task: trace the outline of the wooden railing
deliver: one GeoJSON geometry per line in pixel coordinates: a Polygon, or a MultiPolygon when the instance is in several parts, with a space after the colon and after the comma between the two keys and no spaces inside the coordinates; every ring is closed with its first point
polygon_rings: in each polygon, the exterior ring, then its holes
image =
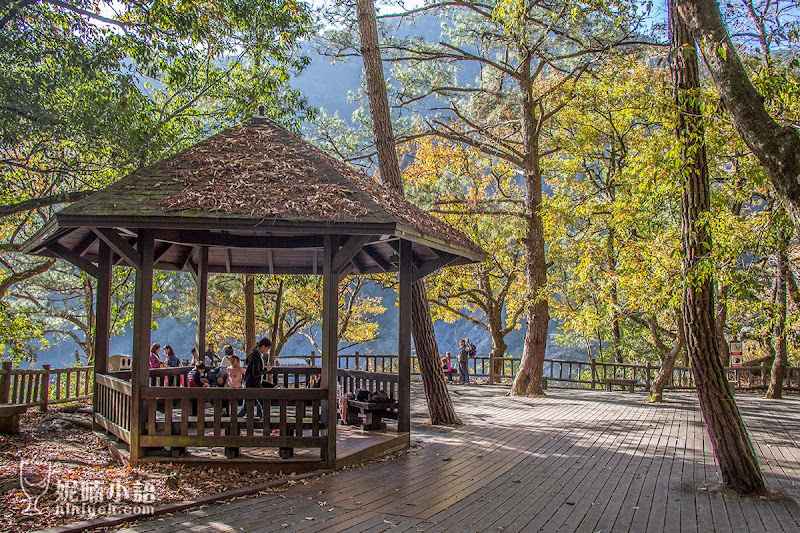
{"type": "Polygon", "coordinates": [[[399,384],[399,376],[395,373],[371,372],[339,368],[337,372],[338,380],[342,394],[347,393],[354,393],[358,389],[365,389],[371,392],[384,391],[392,401],[397,401],[399,394],[398,390],[399,384]]]}
{"type": "Polygon", "coordinates": [[[319,448],[321,455],[326,445],[323,411],[327,402],[327,389],[241,388],[166,387],[148,387],[142,390],[142,401],[146,404],[145,434],[139,439],[142,447],[168,447],[180,449],[189,446],[221,446],[227,448],[255,447],[298,448],[319,448]],[[242,417],[238,416],[240,402],[244,402],[245,410],[242,417]],[[211,402],[212,408],[208,414],[205,409],[206,402],[211,402]],[[255,416],[261,414],[257,401],[263,407],[263,416],[255,416]]]}
{"type": "MultiPolygon", "coordinates": [[[[281,387],[254,389],[219,387],[185,387],[186,375],[192,366],[150,369],[150,386],[142,390],[142,401],[146,407],[145,432],[139,440],[142,448],[169,448],[177,450],[190,446],[218,446],[226,448],[226,452],[244,447],[273,447],[283,450],[298,448],[319,449],[321,455],[327,444],[323,414],[327,401],[327,389],[310,388],[312,379],[322,372],[319,367],[274,367],[263,374],[281,387]],[[238,412],[242,403],[246,407],[243,415],[239,417],[238,412]],[[258,416],[262,410],[267,416],[258,416]]],[[[124,440],[128,441],[130,428],[121,424],[120,420],[130,423],[130,371],[120,371],[98,379],[103,396],[102,426],[124,440]],[[112,386],[123,382],[128,404],[112,386]]]]}
{"type": "MultiPolygon", "coordinates": [[[[659,366],[651,363],[643,364],[557,359],[545,359],[543,365],[543,377],[548,380],[551,386],[596,388],[600,386],[600,380],[610,378],[636,380],[639,388],[648,389],[659,370],[659,366]]],[[[769,384],[770,368],[766,363],[760,366],[738,367],[727,367],[726,372],[730,383],[737,390],[766,390],[769,384]]],[[[389,373],[397,372],[397,356],[392,354],[357,354],[339,355],[339,367],[389,373]]],[[[695,386],[694,377],[690,367],[677,365],[666,388],[672,390],[693,390],[695,386]]],[[[488,379],[490,359],[487,355],[468,359],[468,365],[471,378],[488,379]]],[[[520,358],[514,357],[502,358],[503,372],[493,377],[496,383],[510,383],[519,368],[520,358]]],[[[788,367],[784,381],[784,390],[791,392],[800,391],[800,367],[788,367]]],[[[416,356],[412,356],[412,375],[419,377],[419,368],[416,356]]],[[[321,357],[312,352],[309,359],[313,362],[321,357]]],[[[457,366],[453,357],[453,367],[457,366]]]]}
{"type": "Polygon", "coordinates": [[[42,411],[46,411],[49,405],[59,404],[86,399],[92,397],[92,385],[93,367],[71,367],[60,369],[51,369],[49,365],[45,365],[40,369],[23,369],[13,368],[11,362],[2,362],[2,370],[0,370],[0,404],[19,404],[31,407],[40,407],[42,411]]]}
{"type": "Polygon", "coordinates": [[[131,385],[129,381],[113,376],[98,374],[96,378],[97,382],[97,396],[94,400],[95,416],[96,423],[125,442],[130,443],[131,385]]]}
{"type": "MultiPolygon", "coordinates": [[[[283,388],[306,388],[311,386],[312,379],[322,373],[321,367],[305,366],[274,366],[268,372],[265,368],[261,375],[267,378],[272,383],[283,388]]],[[[192,370],[192,366],[183,366],[179,367],[150,369],[150,387],[185,386],[187,373],[192,370]]],[[[110,375],[130,381],[131,377],[131,370],[110,373],[110,375]]]]}
{"type": "MultiPolygon", "coordinates": [[[[398,372],[397,355],[389,354],[361,354],[357,352],[353,354],[339,354],[338,359],[338,367],[353,370],[361,370],[370,372],[393,373],[398,372]]],[[[468,359],[468,366],[471,377],[488,378],[490,366],[490,359],[487,355],[468,359]]],[[[500,382],[512,380],[519,367],[520,358],[512,357],[500,358],[502,362],[502,372],[496,375],[495,379],[500,382]]],[[[411,362],[412,375],[418,377],[420,373],[417,356],[412,355],[411,362]]],[[[321,362],[321,356],[312,351],[308,358],[312,365],[316,365],[318,361],[321,362]]],[[[456,357],[452,357],[452,363],[456,368],[456,357]]]]}

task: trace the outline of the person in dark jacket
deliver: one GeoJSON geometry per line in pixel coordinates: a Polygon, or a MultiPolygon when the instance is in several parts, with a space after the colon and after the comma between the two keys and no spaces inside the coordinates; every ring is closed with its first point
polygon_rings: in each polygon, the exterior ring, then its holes
{"type": "MultiPolygon", "coordinates": [[[[261,339],[255,348],[248,356],[245,363],[246,366],[244,380],[244,384],[246,388],[261,388],[262,374],[264,368],[263,357],[268,354],[272,346],[271,340],[265,337],[261,339]]],[[[263,407],[260,401],[256,401],[256,416],[260,418],[263,414],[263,407]]],[[[244,402],[238,413],[239,416],[245,416],[246,410],[244,402]]]]}
{"type": "Polygon", "coordinates": [[[165,359],[168,367],[178,367],[181,363],[179,358],[170,344],[164,345],[165,359]]]}
{"type": "Polygon", "coordinates": [[[194,367],[187,375],[187,386],[192,387],[209,387],[210,385],[207,377],[205,364],[202,362],[197,362],[194,367]]]}
{"type": "Polygon", "coordinates": [[[461,384],[466,385],[470,385],[469,376],[468,360],[470,352],[467,339],[461,339],[458,354],[458,367],[461,378],[461,384]]]}

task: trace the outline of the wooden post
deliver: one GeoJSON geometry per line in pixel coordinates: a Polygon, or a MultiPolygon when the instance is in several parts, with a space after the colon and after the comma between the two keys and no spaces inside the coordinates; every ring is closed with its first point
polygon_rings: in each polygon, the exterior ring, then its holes
{"type": "MultiPolygon", "coordinates": [[[[256,336],[255,313],[255,277],[252,275],[244,275],[244,282],[245,310],[245,336],[243,344],[243,350],[245,354],[250,353],[251,347],[255,346],[257,341],[256,336]]],[[[277,344],[277,336],[273,335],[272,342],[277,344]]],[[[278,319],[276,316],[276,323],[278,319]]]]}
{"type": "Polygon", "coordinates": [[[597,377],[596,368],[596,361],[594,357],[591,357],[590,362],[591,381],[591,385],[592,389],[596,388],[597,377]]]}
{"type": "Polygon", "coordinates": [[[359,351],[355,351],[355,370],[359,370],[359,355],[360,357],[359,351]]]}
{"type": "Polygon", "coordinates": [[[327,432],[327,444],[323,451],[322,458],[327,464],[328,468],[335,468],[336,462],[336,457],[337,389],[338,305],[338,288],[339,274],[333,271],[333,259],[339,247],[339,236],[325,235],[324,240],[322,333],[322,382],[328,389],[327,409],[325,413],[327,432]]]}
{"type": "Polygon", "coordinates": [[[651,365],[649,361],[646,362],[645,371],[645,385],[648,391],[650,390],[651,382],[651,365]]]}
{"type": "Polygon", "coordinates": [[[411,241],[401,240],[399,254],[400,258],[399,271],[399,312],[398,335],[398,372],[399,376],[398,393],[398,433],[410,432],[410,393],[411,359],[412,284],[413,274],[412,251],[411,241]]]}
{"type": "Polygon", "coordinates": [[[144,430],[147,413],[146,405],[141,400],[142,389],[149,386],[149,351],[151,334],[153,285],[154,239],[152,230],[139,230],[137,244],[138,251],[141,256],[141,262],[136,268],[133,336],[133,348],[131,370],[131,387],[132,391],[130,421],[130,456],[131,464],[135,465],[142,456],[144,451],[139,447],[140,436],[144,430]]]}
{"type": "Polygon", "coordinates": [[[765,393],[768,389],[770,380],[770,366],[766,361],[762,361],[760,365],[761,369],[762,383],[762,387],[765,393]]]}
{"type": "Polygon", "coordinates": [[[10,404],[11,373],[12,371],[12,362],[8,361],[4,361],[2,364],[2,381],[0,381],[0,404],[10,404]]]}
{"type": "MultiPolygon", "coordinates": [[[[102,238],[99,243],[98,273],[96,294],[95,315],[94,350],[94,384],[92,408],[95,415],[98,395],[97,375],[108,373],[108,365],[111,318],[111,291],[113,270],[112,249],[102,238]]],[[[99,426],[94,423],[94,430],[100,430],[99,426]]]]}
{"type": "MultiPolygon", "coordinates": [[[[209,250],[207,246],[202,246],[200,249],[196,280],[197,288],[197,298],[196,309],[197,313],[196,334],[196,345],[199,357],[203,357],[206,349],[207,311],[208,270],[208,258],[209,250]]],[[[245,345],[245,354],[249,348],[245,345]]]]}
{"type": "Polygon", "coordinates": [[[40,378],[40,395],[42,403],[40,407],[41,412],[46,413],[48,409],[49,397],[49,387],[50,373],[51,365],[46,364],[42,366],[43,373],[40,378]]]}

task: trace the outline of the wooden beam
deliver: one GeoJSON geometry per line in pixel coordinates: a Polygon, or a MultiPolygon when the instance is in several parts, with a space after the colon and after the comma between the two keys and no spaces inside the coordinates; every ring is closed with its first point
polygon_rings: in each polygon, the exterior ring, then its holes
{"type": "Polygon", "coordinates": [[[382,272],[390,272],[394,270],[393,265],[385,258],[379,253],[379,251],[372,246],[366,246],[361,249],[381,268],[382,272]]]}
{"type": "Polygon", "coordinates": [[[230,248],[226,248],[225,251],[226,272],[231,274],[232,270],[232,253],[230,248]]]}
{"type": "Polygon", "coordinates": [[[81,270],[95,278],[99,278],[99,270],[97,266],[88,260],[75,253],[64,246],[57,242],[53,242],[48,245],[49,249],[61,258],[69,262],[81,270]]]}
{"type": "Polygon", "coordinates": [[[197,267],[197,276],[196,280],[197,286],[197,298],[196,309],[197,313],[196,334],[196,345],[199,355],[205,354],[206,346],[207,314],[208,267],[208,258],[209,248],[205,246],[199,248],[199,259],[197,267]]]}
{"type": "Polygon", "coordinates": [[[457,260],[458,256],[452,254],[441,252],[436,252],[439,257],[437,259],[429,261],[414,269],[413,281],[415,282],[434,272],[439,269],[444,267],[457,260]]]}
{"type": "Polygon", "coordinates": [[[158,240],[193,246],[205,246],[260,249],[279,248],[289,249],[294,248],[323,248],[323,238],[319,236],[300,235],[289,237],[283,237],[263,235],[240,235],[209,231],[179,230],[159,231],[158,240]]]}
{"type": "Polygon", "coordinates": [[[140,252],[136,250],[133,246],[113,229],[105,228],[93,228],[94,232],[112,248],[115,252],[126,260],[130,266],[136,267],[140,264],[142,260],[140,252]]]}
{"type": "Polygon", "coordinates": [[[400,253],[399,278],[399,311],[398,334],[398,372],[399,376],[398,391],[398,432],[410,432],[410,414],[411,344],[412,298],[412,279],[413,275],[412,254],[412,242],[405,240],[401,240],[399,249],[400,253]]]}
{"type": "Polygon", "coordinates": [[[161,258],[172,248],[174,244],[169,242],[159,242],[155,249],[154,254],[154,263],[158,263],[161,258]]]}
{"type": "MultiPolygon", "coordinates": [[[[97,374],[106,374],[108,370],[108,364],[111,318],[112,278],[113,274],[112,257],[112,249],[102,240],[99,244],[98,274],[97,281],[95,312],[94,357],[94,398],[98,399],[98,387],[97,374]]],[[[96,413],[97,401],[92,401],[93,413],[96,413]]],[[[95,431],[100,429],[96,426],[95,431]]]]}
{"type": "Polygon", "coordinates": [[[136,269],[134,307],[133,342],[131,380],[131,396],[130,430],[131,434],[130,451],[131,464],[136,464],[143,455],[143,451],[139,443],[141,435],[144,431],[145,422],[147,415],[146,404],[141,400],[142,389],[149,386],[149,351],[151,335],[152,313],[154,239],[152,230],[140,230],[137,241],[138,253],[141,259],[136,269]]]}
{"type": "Polygon", "coordinates": [[[327,464],[329,468],[335,468],[336,460],[337,382],[338,314],[338,275],[333,269],[334,258],[339,249],[339,240],[338,236],[325,235],[323,266],[322,350],[323,351],[322,382],[328,391],[327,409],[325,415],[327,434],[327,445],[322,451],[322,458],[327,464]]]}
{"type": "Polygon", "coordinates": [[[366,244],[372,240],[373,236],[361,235],[356,235],[348,237],[348,239],[340,248],[333,259],[333,265],[332,267],[335,274],[340,274],[344,269],[362,248],[366,244]]]}
{"type": "Polygon", "coordinates": [[[97,235],[94,232],[90,231],[83,240],[80,241],[78,245],[72,248],[73,252],[80,256],[98,239],[97,235]]]}
{"type": "Polygon", "coordinates": [[[196,248],[188,247],[183,257],[178,260],[177,265],[179,265],[178,270],[186,270],[189,266],[190,262],[195,251],[196,248]]]}

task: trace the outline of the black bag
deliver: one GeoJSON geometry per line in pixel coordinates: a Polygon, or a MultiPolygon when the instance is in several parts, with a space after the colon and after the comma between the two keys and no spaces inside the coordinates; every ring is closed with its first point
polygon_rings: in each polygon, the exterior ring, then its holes
{"type": "Polygon", "coordinates": [[[223,377],[223,366],[217,366],[207,371],[207,377],[209,381],[210,386],[215,387],[224,387],[226,384],[224,378],[222,385],[217,382],[218,378],[223,377]]]}
{"type": "Polygon", "coordinates": [[[355,400],[360,402],[364,402],[369,401],[370,393],[370,391],[366,389],[360,389],[360,388],[355,391],[355,400]]]}
{"type": "Polygon", "coordinates": [[[369,401],[376,403],[389,403],[390,399],[388,395],[383,390],[379,390],[374,392],[369,395],[369,401]]]}

